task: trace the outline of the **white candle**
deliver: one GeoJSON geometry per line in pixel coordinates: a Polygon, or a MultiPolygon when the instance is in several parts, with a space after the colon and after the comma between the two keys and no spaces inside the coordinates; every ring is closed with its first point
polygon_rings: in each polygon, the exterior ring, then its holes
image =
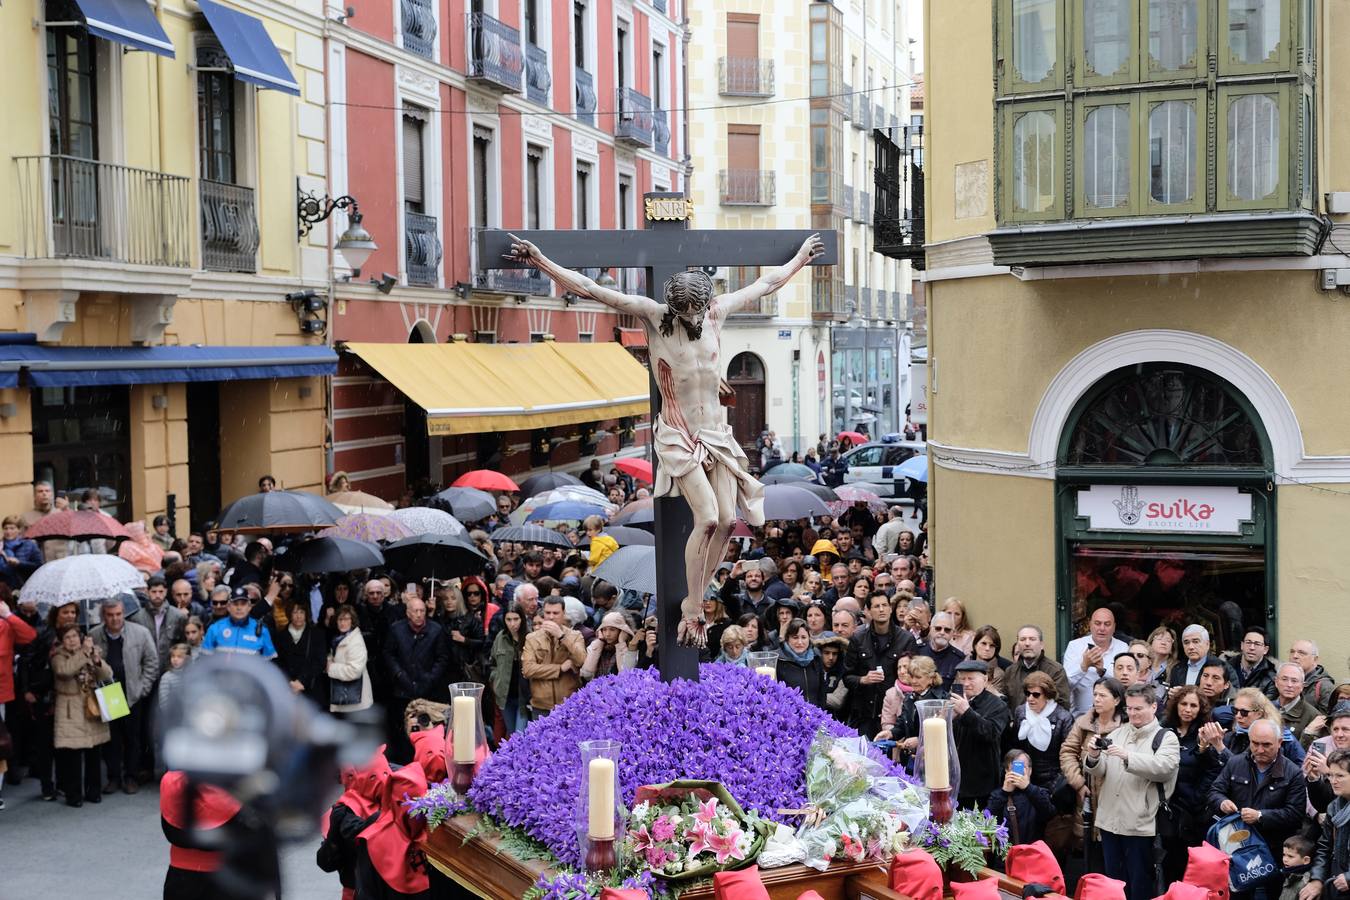
{"type": "Polygon", "coordinates": [[[923,724],[925,774],[925,786],[931,790],[950,790],[950,781],[947,724],[943,718],[932,717],[925,720],[923,724]]]}
{"type": "Polygon", "coordinates": [[[475,720],[477,713],[475,698],[468,696],[458,696],[453,698],[452,709],[452,724],[453,758],[456,763],[474,763],[476,758],[476,724],[475,720]]]}
{"type": "Polygon", "coordinates": [[[772,666],[760,666],[755,669],[757,674],[771,678],[776,678],[776,668],[772,666]]]}
{"type": "Polygon", "coordinates": [[[615,762],[607,758],[596,758],[589,761],[588,776],[589,816],[588,827],[588,836],[594,840],[614,840],[615,785],[616,773],[615,762]]]}

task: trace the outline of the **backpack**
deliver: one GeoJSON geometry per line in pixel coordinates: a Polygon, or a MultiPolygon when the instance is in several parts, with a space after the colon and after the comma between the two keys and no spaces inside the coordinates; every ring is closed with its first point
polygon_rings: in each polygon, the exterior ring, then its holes
{"type": "Polygon", "coordinates": [[[1231,892],[1249,892],[1263,886],[1266,882],[1279,875],[1281,870],[1268,844],[1255,830],[1243,822],[1239,813],[1234,813],[1217,821],[1208,832],[1206,841],[1229,855],[1230,859],[1229,879],[1231,892]]]}

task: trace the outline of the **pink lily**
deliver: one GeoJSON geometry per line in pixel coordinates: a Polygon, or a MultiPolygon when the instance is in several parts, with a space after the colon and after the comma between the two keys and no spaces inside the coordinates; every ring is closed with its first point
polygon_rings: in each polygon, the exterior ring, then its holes
{"type": "Polygon", "coordinates": [[[744,855],[736,848],[737,840],[741,833],[739,829],[734,829],[725,836],[714,834],[709,837],[710,848],[716,853],[716,860],[718,864],[724,864],[731,859],[741,859],[744,855]]]}
{"type": "Polygon", "coordinates": [[[636,854],[643,852],[652,846],[652,841],[650,835],[645,827],[639,827],[628,832],[628,838],[631,843],[632,852],[636,854]]]}
{"type": "Polygon", "coordinates": [[[706,802],[699,804],[699,810],[694,817],[699,823],[712,824],[717,818],[716,810],[717,802],[715,797],[709,798],[706,802]]]}
{"type": "Polygon", "coordinates": [[[688,849],[688,854],[691,858],[710,849],[711,845],[709,841],[711,834],[709,826],[701,822],[697,822],[686,830],[686,839],[693,838],[688,849]]]}

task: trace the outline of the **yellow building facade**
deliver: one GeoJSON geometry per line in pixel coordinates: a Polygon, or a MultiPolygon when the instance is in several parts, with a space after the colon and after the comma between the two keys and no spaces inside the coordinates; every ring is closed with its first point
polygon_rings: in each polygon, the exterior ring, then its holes
{"type": "Polygon", "coordinates": [[[1122,631],[1143,637],[1158,625],[1207,624],[1221,649],[1235,650],[1245,627],[1264,626],[1278,655],[1300,637],[1322,641],[1324,665],[1342,678],[1346,643],[1345,590],[1350,578],[1350,410],[1338,386],[1349,374],[1350,311],[1342,289],[1350,275],[1350,157],[1350,66],[1331,52],[1334,36],[1350,30],[1350,12],[1337,3],[1260,1],[1240,16],[1235,5],[1204,0],[1117,5],[1103,18],[1088,18],[1078,0],[1013,0],[976,4],[925,2],[927,293],[930,352],[931,541],[939,595],[964,599],[975,622],[1000,627],[1005,641],[1025,622],[1044,626],[1052,648],[1081,633],[1092,608],[1111,606],[1122,631]]]}
{"type": "Polygon", "coordinates": [[[28,510],[34,479],[50,480],[61,493],[98,488],[105,509],[128,521],[172,512],[179,535],[214,515],[222,503],[255,490],[258,476],[271,473],[284,488],[321,489],[325,472],[325,377],[336,363],[324,337],[330,266],[327,223],[297,239],[297,190],[325,193],[327,162],[322,4],[167,2],[152,5],[128,0],[42,0],[0,8],[0,100],[8,112],[0,140],[0,378],[0,437],[8,464],[0,478],[0,513],[28,510]],[[308,309],[288,296],[313,291],[308,309]]]}

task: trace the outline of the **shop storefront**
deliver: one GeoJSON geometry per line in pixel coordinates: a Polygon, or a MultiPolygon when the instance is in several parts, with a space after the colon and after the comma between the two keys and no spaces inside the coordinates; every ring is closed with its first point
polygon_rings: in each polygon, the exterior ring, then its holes
{"type": "Polygon", "coordinates": [[[898,344],[900,335],[895,328],[861,328],[839,327],[832,331],[832,383],[833,387],[832,420],[834,431],[855,430],[877,437],[898,430],[903,421],[903,405],[900,400],[898,344]]]}
{"type": "Polygon", "coordinates": [[[1229,383],[1211,373],[1179,364],[1157,363],[1120,369],[1104,377],[1078,401],[1062,433],[1056,471],[1056,499],[1059,644],[1085,632],[1092,611],[1106,605],[1115,611],[1119,631],[1144,637],[1159,625],[1206,624],[1218,650],[1238,650],[1245,626],[1262,625],[1275,634],[1276,616],[1274,473],[1269,439],[1247,399],[1229,383]]]}

